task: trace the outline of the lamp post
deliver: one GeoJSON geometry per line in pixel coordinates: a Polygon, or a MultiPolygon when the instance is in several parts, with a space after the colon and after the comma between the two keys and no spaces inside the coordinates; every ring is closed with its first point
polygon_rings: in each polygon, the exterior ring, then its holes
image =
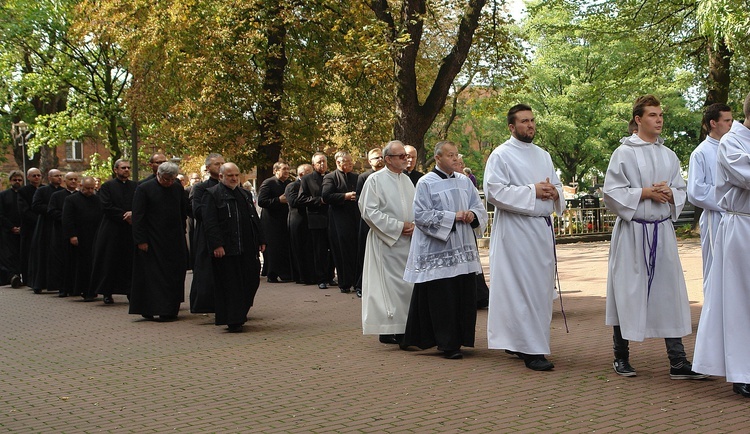
{"type": "Polygon", "coordinates": [[[25,180],[24,185],[26,184],[26,162],[27,156],[26,151],[26,147],[27,133],[30,137],[32,135],[28,133],[28,125],[24,121],[20,121],[17,123],[12,123],[12,135],[16,141],[20,136],[20,140],[22,149],[22,165],[24,177],[25,180]]]}

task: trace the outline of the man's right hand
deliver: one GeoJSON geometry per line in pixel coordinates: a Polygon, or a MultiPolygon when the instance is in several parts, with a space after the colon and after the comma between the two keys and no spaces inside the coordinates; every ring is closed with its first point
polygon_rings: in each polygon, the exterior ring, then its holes
{"type": "Polygon", "coordinates": [[[148,243],[142,243],[137,245],[138,249],[144,252],[148,252],[148,243]]]}

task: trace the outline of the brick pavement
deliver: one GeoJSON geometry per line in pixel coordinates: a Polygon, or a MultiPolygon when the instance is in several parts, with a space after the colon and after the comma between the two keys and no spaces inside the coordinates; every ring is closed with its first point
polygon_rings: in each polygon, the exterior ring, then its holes
{"type": "MultiPolygon", "coordinates": [[[[262,283],[245,334],[227,334],[206,315],[191,315],[185,302],[178,321],[160,324],[128,315],[125,299],[118,295],[114,306],[57,298],[54,294],[34,295],[29,289],[0,288],[0,376],[0,430],[11,432],[267,432],[271,433],[346,432],[733,432],[746,430],[748,400],[732,393],[722,377],[698,382],[670,380],[663,340],[653,339],[631,345],[631,360],[639,376],[621,379],[611,371],[611,330],[604,326],[604,292],[608,243],[559,245],[560,272],[570,333],[566,335],[557,302],[552,327],[553,372],[532,372],[504,352],[486,349],[486,309],[478,314],[476,348],[467,350],[464,360],[445,360],[434,350],[404,352],[360,333],[360,301],[354,296],[308,286],[262,283]]],[[[688,240],[680,248],[692,303],[693,327],[695,331],[701,302],[700,250],[696,240],[688,240]]],[[[694,335],[684,339],[690,356],[693,349],[694,335]]]]}

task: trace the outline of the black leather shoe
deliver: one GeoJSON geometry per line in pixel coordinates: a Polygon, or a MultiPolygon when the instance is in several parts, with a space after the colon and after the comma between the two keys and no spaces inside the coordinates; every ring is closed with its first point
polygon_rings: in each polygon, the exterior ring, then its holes
{"type": "Polygon", "coordinates": [[[351,289],[349,288],[339,288],[341,293],[350,293],[351,291],[351,289]]]}
{"type": "Polygon", "coordinates": [[[505,352],[510,355],[513,355],[522,360],[524,359],[524,355],[522,353],[506,349],[505,352]]]}
{"type": "Polygon", "coordinates": [[[33,289],[34,294],[41,294],[42,292],[42,290],[40,289],[33,289]]]}
{"type": "Polygon", "coordinates": [[[387,335],[380,335],[379,338],[379,342],[385,344],[399,344],[399,341],[395,335],[389,335],[385,334],[387,335]]]}
{"type": "Polygon", "coordinates": [[[325,283],[320,283],[319,285],[318,283],[318,288],[321,289],[327,289],[328,287],[329,286],[325,283]]]}
{"type": "Polygon", "coordinates": [[[104,304],[114,304],[114,300],[113,300],[112,296],[104,296],[103,300],[104,304]]]}
{"type": "Polygon", "coordinates": [[[336,280],[332,279],[328,284],[330,286],[338,286],[338,282],[336,280]]]}
{"type": "Polygon", "coordinates": [[[268,283],[280,283],[280,282],[277,278],[273,277],[275,278],[268,277],[267,280],[268,283]]]}
{"type": "Polygon", "coordinates": [[[10,282],[11,282],[11,287],[14,288],[20,288],[22,285],[21,277],[18,275],[13,275],[10,282]]]}
{"type": "Polygon", "coordinates": [[[243,327],[242,324],[231,324],[227,326],[227,332],[230,333],[240,333],[243,331],[243,327]]]}
{"type": "Polygon", "coordinates": [[[86,296],[88,297],[84,297],[84,302],[92,302],[96,300],[98,298],[95,296],[86,296]]]}
{"type": "Polygon", "coordinates": [[[59,292],[58,295],[59,298],[64,298],[68,297],[68,294],[64,292],[59,292]]]}
{"type": "Polygon", "coordinates": [[[750,397],[750,384],[742,383],[734,383],[733,386],[733,392],[739,394],[740,394],[745,397],[750,397]]]}
{"type": "Polygon", "coordinates": [[[447,350],[449,351],[444,351],[444,358],[449,359],[454,359],[452,360],[458,359],[462,359],[463,355],[460,350],[447,350]]]}
{"type": "Polygon", "coordinates": [[[159,315],[159,320],[162,322],[166,322],[173,321],[177,319],[177,315],[159,315]]]}
{"type": "Polygon", "coordinates": [[[355,288],[355,292],[357,297],[360,298],[362,298],[362,289],[360,288],[355,288]]]}
{"type": "Polygon", "coordinates": [[[154,317],[153,315],[144,314],[140,315],[145,319],[151,320],[155,318],[154,317]]]}
{"type": "Polygon", "coordinates": [[[533,370],[538,371],[546,371],[554,369],[554,364],[550,362],[543,356],[527,356],[524,360],[526,367],[533,370]]]}

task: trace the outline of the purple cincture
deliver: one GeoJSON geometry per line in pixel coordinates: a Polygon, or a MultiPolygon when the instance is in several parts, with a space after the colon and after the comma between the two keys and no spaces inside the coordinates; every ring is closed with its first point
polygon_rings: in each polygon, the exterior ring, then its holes
{"type": "Polygon", "coordinates": [[[644,260],[647,266],[648,282],[648,291],[647,296],[650,296],[650,292],[655,273],[658,238],[658,229],[660,224],[665,221],[669,220],[669,216],[661,220],[651,221],[640,219],[631,220],[642,225],[644,242],[643,245],[644,260]],[[648,224],[652,224],[654,228],[652,234],[651,238],[649,241],[648,232],[648,224]],[[648,258],[646,255],[646,244],[649,248],[648,258]]]}

